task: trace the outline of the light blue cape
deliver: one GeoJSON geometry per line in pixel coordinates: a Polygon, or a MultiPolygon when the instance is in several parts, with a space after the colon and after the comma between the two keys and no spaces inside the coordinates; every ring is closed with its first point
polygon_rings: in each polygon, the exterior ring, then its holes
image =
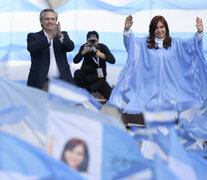
{"type": "Polygon", "coordinates": [[[116,86],[112,92],[111,96],[106,105],[112,105],[118,108],[124,112],[133,113],[139,113],[145,110],[146,106],[150,107],[163,104],[166,102],[186,103],[195,104],[201,104],[207,99],[207,68],[203,53],[202,44],[202,39],[198,42],[197,33],[191,39],[172,38],[172,45],[167,49],[163,48],[155,49],[149,49],[147,46],[147,37],[141,38],[135,38],[132,31],[129,36],[124,36],[124,42],[128,55],[126,65],[120,73],[116,86]]]}

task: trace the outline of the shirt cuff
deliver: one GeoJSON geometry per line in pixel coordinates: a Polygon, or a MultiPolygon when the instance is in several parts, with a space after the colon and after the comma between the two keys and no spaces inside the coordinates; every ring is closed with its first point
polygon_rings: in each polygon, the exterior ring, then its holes
{"type": "Polygon", "coordinates": [[[63,43],[64,35],[62,34],[63,35],[59,38],[58,38],[61,42],[62,43],[63,43]]]}
{"type": "Polygon", "coordinates": [[[200,40],[202,38],[203,34],[203,32],[199,33],[198,31],[197,36],[198,40],[200,40]]]}

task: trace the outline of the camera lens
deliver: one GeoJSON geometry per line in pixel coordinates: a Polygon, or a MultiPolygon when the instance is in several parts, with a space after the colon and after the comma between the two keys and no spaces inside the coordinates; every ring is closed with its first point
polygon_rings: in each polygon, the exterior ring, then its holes
{"type": "Polygon", "coordinates": [[[94,56],[96,55],[96,48],[93,44],[90,49],[90,53],[93,57],[94,56]]]}
{"type": "Polygon", "coordinates": [[[91,39],[91,43],[94,44],[96,41],[93,39],[91,39]]]}

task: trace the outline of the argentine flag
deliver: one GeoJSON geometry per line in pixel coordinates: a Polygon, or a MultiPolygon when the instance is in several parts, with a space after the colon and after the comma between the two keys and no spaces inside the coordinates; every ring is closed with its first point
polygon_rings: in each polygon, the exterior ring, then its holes
{"type": "Polygon", "coordinates": [[[46,153],[39,149],[15,137],[1,131],[0,132],[0,139],[1,143],[0,150],[0,157],[1,161],[0,166],[0,179],[5,180],[43,180],[50,179],[59,180],[57,179],[66,180],[70,179],[79,180],[84,180],[84,178],[80,176],[77,172],[68,167],[63,163],[53,158],[46,153]]]}
{"type": "MultiPolygon", "coordinates": [[[[86,35],[88,31],[95,30],[99,33],[100,37],[99,41],[107,45],[115,57],[117,62],[113,65],[107,65],[108,73],[108,80],[111,85],[115,85],[118,77],[119,72],[126,63],[127,54],[123,44],[123,30],[125,18],[127,15],[132,14],[134,18],[133,31],[137,37],[143,36],[147,36],[150,20],[156,15],[163,15],[167,21],[169,26],[171,37],[177,37],[188,38],[193,36],[196,31],[195,22],[197,16],[203,19],[204,29],[206,31],[207,24],[207,5],[206,0],[167,0],[109,0],[67,0],[62,6],[56,9],[59,15],[59,20],[61,25],[61,29],[67,31],[70,37],[75,42],[75,48],[73,52],[68,53],[68,60],[71,65],[72,72],[81,66],[72,64],[72,60],[79,50],[80,46],[86,42],[86,35]]],[[[2,21],[0,32],[0,42],[1,46],[0,51],[0,76],[2,76],[25,83],[29,72],[30,63],[30,56],[26,48],[26,37],[29,32],[41,31],[41,27],[39,21],[39,13],[42,9],[28,0],[0,0],[0,17],[2,21]]],[[[204,33],[204,52],[206,58],[207,56],[207,41],[206,32],[204,33]]]]}

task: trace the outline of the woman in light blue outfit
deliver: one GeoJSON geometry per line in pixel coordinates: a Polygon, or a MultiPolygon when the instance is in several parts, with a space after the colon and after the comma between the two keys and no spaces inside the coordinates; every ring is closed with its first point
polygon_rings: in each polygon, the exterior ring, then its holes
{"type": "Polygon", "coordinates": [[[117,108],[123,112],[132,113],[139,113],[144,111],[146,107],[153,107],[158,105],[162,105],[167,102],[174,103],[189,103],[193,104],[202,103],[207,99],[207,69],[206,62],[203,55],[202,48],[203,24],[201,19],[197,17],[196,22],[197,32],[192,38],[188,39],[174,38],[170,37],[169,32],[168,25],[163,16],[155,16],[151,21],[149,28],[149,37],[135,38],[132,31],[130,29],[133,23],[133,19],[131,15],[125,18],[124,44],[128,54],[126,65],[121,72],[116,86],[113,91],[106,105],[106,106],[110,105],[117,108]]]}

